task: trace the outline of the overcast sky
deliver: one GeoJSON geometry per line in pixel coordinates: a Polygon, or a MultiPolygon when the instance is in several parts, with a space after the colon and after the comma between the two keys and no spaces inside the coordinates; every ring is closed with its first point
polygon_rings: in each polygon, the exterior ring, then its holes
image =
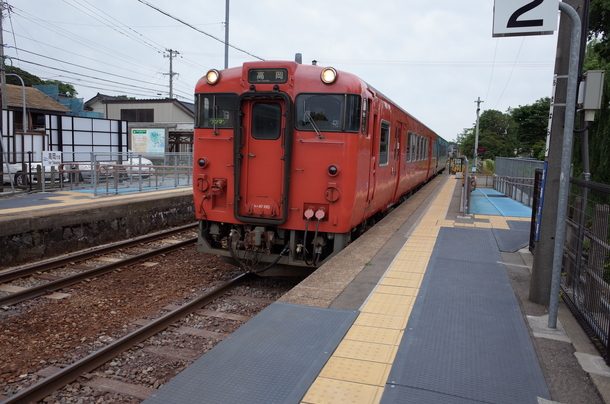
{"type": "MultiPolygon", "coordinates": [[[[493,0],[438,0],[434,1],[388,0],[230,0],[229,28],[229,68],[260,58],[267,60],[294,60],[295,53],[301,53],[305,64],[317,59],[319,65],[329,66],[358,75],[446,139],[453,140],[466,128],[472,127],[476,120],[476,99],[482,98],[481,108],[500,110],[531,104],[540,98],[550,96],[556,48],[556,35],[492,38],[493,0]]],[[[173,61],[175,98],[192,103],[195,83],[209,68],[224,68],[224,43],[225,0],[32,0],[22,1],[8,0],[13,10],[3,22],[5,53],[12,58],[13,65],[45,79],[54,79],[73,84],[80,98],[89,99],[97,94],[133,96],[139,98],[159,98],[169,96],[169,49],[181,52],[173,61]],[[151,5],[196,28],[191,28],[155,9],[151,5]]]]}

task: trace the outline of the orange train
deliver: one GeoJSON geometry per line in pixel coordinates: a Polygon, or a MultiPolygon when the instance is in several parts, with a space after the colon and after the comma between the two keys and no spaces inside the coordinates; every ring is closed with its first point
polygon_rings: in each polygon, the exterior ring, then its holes
{"type": "Polygon", "coordinates": [[[423,124],[357,76],[330,68],[293,62],[265,61],[246,63],[242,66],[221,71],[211,70],[197,83],[195,92],[196,110],[194,141],[194,199],[196,216],[200,223],[198,250],[231,258],[253,271],[279,274],[288,267],[318,267],[340,251],[393,207],[445,168],[447,161],[447,142],[423,124]]]}

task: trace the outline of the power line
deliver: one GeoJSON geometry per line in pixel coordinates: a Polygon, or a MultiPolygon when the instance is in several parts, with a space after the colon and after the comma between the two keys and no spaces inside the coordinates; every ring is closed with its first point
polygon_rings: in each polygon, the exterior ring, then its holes
{"type": "Polygon", "coordinates": [[[109,17],[120,25],[114,26],[109,24],[110,20],[102,15],[88,8],[82,9],[73,4],[71,4],[66,0],[62,0],[67,4],[81,12],[99,21],[108,27],[114,30],[120,34],[147,46],[158,52],[162,52],[163,46],[157,44],[153,45],[147,41],[155,42],[147,38],[145,40],[143,35],[132,28],[120,22],[120,21],[101,10],[86,0],[80,0],[109,17]]]}
{"type": "MultiPolygon", "coordinates": [[[[101,70],[94,69],[76,64],[59,60],[54,58],[42,55],[32,52],[21,49],[22,52],[25,52],[39,57],[44,58],[63,63],[76,67],[82,68],[87,70],[104,74],[121,78],[126,79],[137,82],[146,83],[148,84],[149,82],[115,74],[106,72],[101,70]]],[[[18,58],[13,58],[16,60],[22,61],[26,63],[34,63],[18,58]]],[[[11,46],[6,48],[12,48],[11,46]]]]}
{"type": "Polygon", "coordinates": [[[523,37],[520,45],[519,49],[515,58],[515,61],[512,68],[508,78],[505,86],[494,108],[495,109],[499,103],[502,98],[505,91],[508,86],[514,70],[514,68],[517,64],[517,61],[522,48],[525,40],[525,37],[523,37]]]}
{"type": "MultiPolygon", "coordinates": [[[[94,48],[99,52],[108,56],[114,59],[118,57],[133,65],[133,59],[131,55],[125,55],[118,52],[117,49],[112,49],[98,43],[88,40],[80,35],[75,34],[62,28],[49,23],[20,9],[15,9],[19,11],[12,13],[20,16],[25,19],[30,21],[74,42],[88,47],[89,48],[94,48]]],[[[33,39],[30,34],[30,40],[31,40],[37,43],[43,43],[33,39]]],[[[140,60],[138,66],[144,62],[140,60]]]]}
{"type": "MultiPolygon", "coordinates": [[[[466,62],[444,61],[400,61],[378,60],[353,60],[327,59],[323,63],[340,63],[345,64],[368,65],[401,66],[434,67],[463,67],[467,68],[476,67],[512,67],[525,67],[529,68],[534,67],[549,67],[554,65],[554,62],[539,61],[523,62],[478,62],[466,62]]],[[[321,64],[320,60],[318,60],[318,64],[321,64]]]]}
{"type": "Polygon", "coordinates": [[[151,4],[144,0],[137,0],[140,2],[173,19],[215,40],[227,45],[232,48],[236,50],[244,53],[255,58],[263,61],[264,59],[246,51],[230,44],[224,43],[226,42],[206,32],[201,30],[190,24],[170,14],[151,4]]]}
{"type": "MultiPolygon", "coordinates": [[[[114,82],[110,80],[102,79],[95,77],[83,74],[72,72],[62,69],[47,66],[22,59],[18,58],[13,58],[25,63],[58,71],[70,74],[77,74],[80,76],[85,77],[96,80],[105,81],[126,86],[126,87],[141,88],[137,86],[123,83],[114,82]]],[[[113,76],[114,76],[131,80],[130,78],[122,76],[106,73],[113,76]]],[[[149,83],[144,82],[148,85],[149,83]]],[[[139,81],[142,82],[144,81],[139,81]]]]}

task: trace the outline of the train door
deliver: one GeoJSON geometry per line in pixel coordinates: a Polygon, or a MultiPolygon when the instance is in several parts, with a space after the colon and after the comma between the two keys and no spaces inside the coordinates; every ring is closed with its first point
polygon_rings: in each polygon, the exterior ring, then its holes
{"type": "Polygon", "coordinates": [[[235,167],[236,175],[236,201],[235,212],[238,219],[245,222],[256,223],[283,224],[286,220],[288,211],[289,177],[292,142],[291,125],[289,125],[289,116],[286,112],[290,104],[290,100],[281,98],[269,99],[253,99],[245,98],[241,100],[240,109],[242,119],[236,140],[236,163],[235,167]]]}
{"type": "Polygon", "coordinates": [[[393,163],[394,167],[392,173],[395,179],[395,185],[394,196],[393,200],[396,200],[396,197],[400,195],[400,183],[401,177],[403,170],[403,160],[401,157],[402,152],[400,151],[404,148],[403,135],[406,131],[406,129],[403,129],[403,123],[399,121],[396,121],[395,133],[395,137],[393,141],[392,156],[393,154],[393,163]]]}
{"type": "Polygon", "coordinates": [[[370,147],[371,147],[370,152],[369,181],[367,201],[367,207],[370,207],[375,194],[377,180],[376,175],[377,163],[377,151],[378,131],[377,127],[378,123],[378,113],[375,109],[373,112],[373,117],[371,125],[368,126],[368,131],[367,137],[371,138],[370,147]]]}

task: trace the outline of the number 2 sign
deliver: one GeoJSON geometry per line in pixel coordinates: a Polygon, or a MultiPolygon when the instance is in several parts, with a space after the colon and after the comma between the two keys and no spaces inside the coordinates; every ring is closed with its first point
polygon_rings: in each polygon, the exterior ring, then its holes
{"type": "Polygon", "coordinates": [[[492,37],[534,35],[552,34],[557,28],[559,7],[558,0],[495,0],[494,8],[493,27],[492,37]]]}

